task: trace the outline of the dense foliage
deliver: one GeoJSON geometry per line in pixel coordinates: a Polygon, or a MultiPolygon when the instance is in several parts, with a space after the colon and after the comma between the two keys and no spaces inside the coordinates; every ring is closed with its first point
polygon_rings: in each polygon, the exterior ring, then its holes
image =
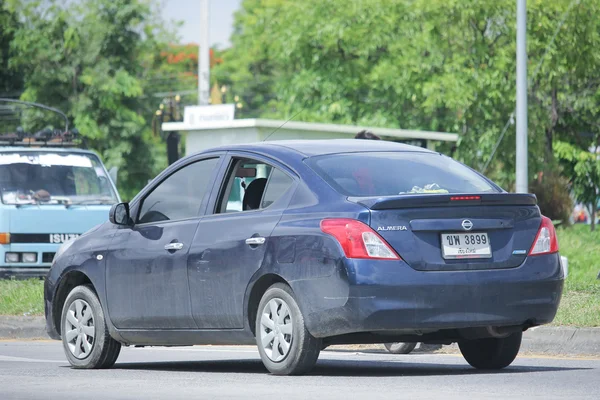
{"type": "Polygon", "coordinates": [[[554,143],[554,150],[567,176],[569,176],[575,198],[587,207],[591,217],[591,230],[594,231],[597,217],[596,212],[597,208],[600,203],[600,158],[598,155],[598,146],[594,147],[594,152],[582,150],[571,144],[559,141],[554,143]]]}
{"type": "MultiPolygon", "coordinates": [[[[287,118],[300,111],[299,120],[361,124],[365,125],[456,132],[460,134],[457,157],[479,170],[488,160],[503,128],[515,107],[515,70],[516,2],[512,0],[487,1],[433,0],[374,0],[370,1],[312,0],[293,2],[282,0],[245,0],[236,18],[236,29],[232,38],[233,48],[224,55],[224,63],[215,70],[220,80],[227,81],[245,99],[245,114],[287,118]]],[[[600,83],[597,77],[600,55],[595,49],[600,41],[600,1],[538,0],[528,2],[529,111],[530,165],[531,179],[541,171],[556,168],[551,144],[556,137],[586,149],[592,140],[590,133],[598,130],[595,115],[600,109],[597,94],[600,83]]],[[[514,126],[510,126],[487,173],[508,189],[513,188],[515,148],[514,126]]]]}
{"type": "Polygon", "coordinates": [[[564,226],[570,224],[570,218],[573,212],[573,201],[570,194],[570,184],[569,180],[555,172],[550,172],[549,174],[539,173],[537,178],[533,180],[529,186],[529,190],[537,196],[538,205],[542,213],[556,223],[564,226]]]}
{"type": "MultiPolygon", "coordinates": [[[[6,8],[4,4],[4,0],[0,0],[0,97],[6,97],[11,98],[19,96],[23,89],[23,75],[20,70],[13,65],[10,61],[14,54],[11,48],[11,44],[14,39],[15,33],[20,27],[17,14],[6,8]]],[[[12,113],[10,105],[8,105],[7,112],[2,112],[2,126],[0,126],[0,133],[11,132],[19,125],[19,116],[12,113]]],[[[7,104],[0,103],[0,107],[7,107],[7,104]]]]}
{"type": "MultiPolygon", "coordinates": [[[[83,0],[79,2],[42,1],[14,2],[5,8],[21,15],[22,26],[14,32],[10,47],[12,54],[10,65],[24,74],[24,90],[20,99],[46,104],[65,111],[74,125],[89,139],[92,147],[102,155],[108,167],[120,167],[118,186],[123,197],[128,199],[164,166],[164,155],[154,143],[150,127],[156,100],[145,96],[152,83],[148,79],[157,64],[160,50],[169,36],[162,28],[151,3],[141,0],[83,0]]],[[[22,124],[27,131],[35,131],[47,126],[63,126],[60,117],[32,108],[24,114],[22,124]]]]}
{"type": "MultiPolygon", "coordinates": [[[[455,157],[482,171],[515,107],[515,68],[516,4],[514,0],[409,0],[244,0],[236,18],[231,50],[211,54],[213,99],[239,103],[237,117],[286,118],[295,115],[298,120],[455,132],[460,134],[455,157]]],[[[158,0],[81,0],[73,3],[54,0],[0,0],[0,94],[18,93],[23,100],[35,101],[65,110],[73,122],[90,140],[109,166],[121,167],[119,188],[128,199],[165,165],[164,146],[151,132],[155,112],[163,97],[182,92],[183,103],[194,103],[196,96],[197,45],[175,45],[160,16],[158,0]]],[[[582,192],[583,180],[575,178],[563,151],[557,160],[555,142],[564,143],[583,153],[599,142],[600,83],[597,72],[600,66],[600,0],[532,0],[528,2],[529,142],[530,177],[564,175],[574,193],[582,192]]],[[[486,173],[508,190],[514,188],[515,128],[510,124],[486,173]]],[[[28,129],[60,124],[60,120],[38,110],[24,114],[23,122],[28,129]]],[[[562,196],[561,210],[570,206],[570,200],[562,196]]],[[[531,187],[544,196],[535,182],[531,187]]]]}

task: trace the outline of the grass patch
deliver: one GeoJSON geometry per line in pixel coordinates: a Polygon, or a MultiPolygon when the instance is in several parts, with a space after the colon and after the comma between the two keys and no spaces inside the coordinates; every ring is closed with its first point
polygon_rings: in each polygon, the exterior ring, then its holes
{"type": "Polygon", "coordinates": [[[27,315],[44,315],[43,292],[43,280],[35,279],[28,280],[0,280],[0,315],[16,315],[20,316],[27,315]]]}
{"type": "Polygon", "coordinates": [[[569,273],[566,284],[568,290],[573,291],[599,293],[600,289],[600,280],[596,280],[600,270],[600,228],[591,233],[589,225],[578,224],[568,228],[562,228],[557,230],[560,251],[561,255],[567,257],[569,262],[569,273]]]}
{"type": "Polygon", "coordinates": [[[600,326],[600,282],[597,278],[600,268],[600,230],[591,233],[589,225],[578,224],[574,226],[557,230],[560,251],[561,255],[568,258],[569,268],[569,273],[565,283],[562,301],[553,325],[566,325],[596,327],[600,326]]]}
{"type": "Polygon", "coordinates": [[[563,294],[560,306],[556,317],[552,325],[587,327],[600,327],[600,290],[596,293],[573,291],[566,290],[563,294]]]}

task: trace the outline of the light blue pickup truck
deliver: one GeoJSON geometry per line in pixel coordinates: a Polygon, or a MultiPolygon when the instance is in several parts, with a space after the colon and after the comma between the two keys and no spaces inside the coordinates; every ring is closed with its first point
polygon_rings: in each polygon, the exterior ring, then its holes
{"type": "Polygon", "coordinates": [[[91,151],[65,147],[63,142],[60,146],[53,146],[48,143],[30,143],[0,147],[0,277],[44,276],[51,265],[55,253],[61,244],[76,237],[108,219],[108,213],[112,204],[121,202],[114,183],[98,155],[91,151]]]}

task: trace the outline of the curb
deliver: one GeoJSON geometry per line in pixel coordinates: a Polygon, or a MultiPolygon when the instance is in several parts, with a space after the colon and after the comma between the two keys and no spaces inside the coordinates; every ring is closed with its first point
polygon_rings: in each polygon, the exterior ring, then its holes
{"type": "MultiPolygon", "coordinates": [[[[555,327],[554,326],[533,328],[524,333],[520,352],[529,353],[556,355],[583,356],[600,356],[600,328],[555,327]]],[[[45,329],[45,318],[40,316],[0,316],[0,339],[48,339],[45,329]]],[[[330,350],[353,351],[369,351],[386,352],[382,344],[369,344],[365,345],[341,345],[331,346],[330,350]]],[[[438,350],[439,346],[419,346],[415,352],[429,352],[438,350]]],[[[445,352],[459,349],[454,346],[444,346],[440,351],[445,352]]]]}
{"type": "MultiPolygon", "coordinates": [[[[529,353],[532,354],[566,356],[600,356],[600,328],[585,328],[544,326],[530,329],[524,333],[520,351],[523,354],[529,353]]],[[[382,344],[368,344],[364,345],[340,345],[332,346],[327,349],[343,351],[376,352],[387,352],[382,344]]],[[[433,345],[428,345],[423,349],[416,348],[415,352],[459,353],[460,351],[455,343],[450,346],[444,346],[440,349],[433,345]]]]}
{"type": "Polygon", "coordinates": [[[525,332],[522,347],[524,351],[546,354],[583,355],[589,355],[600,356],[600,328],[555,327],[541,327],[528,330],[525,332]]]}
{"type": "Polygon", "coordinates": [[[45,318],[40,316],[0,316],[0,339],[47,339],[49,338],[45,330],[45,318]]]}

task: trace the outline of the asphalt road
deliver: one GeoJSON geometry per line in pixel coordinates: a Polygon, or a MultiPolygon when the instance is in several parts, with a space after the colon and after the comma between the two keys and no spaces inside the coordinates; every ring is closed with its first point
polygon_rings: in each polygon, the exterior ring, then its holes
{"type": "Polygon", "coordinates": [[[50,341],[0,341],[0,400],[17,399],[206,399],[235,398],[259,400],[270,399],[396,399],[400,398],[478,399],[487,398],[600,399],[600,359],[537,357],[519,357],[512,366],[500,372],[480,372],[473,369],[458,355],[419,354],[401,355],[331,351],[323,351],[316,368],[310,375],[297,377],[270,376],[261,364],[257,351],[251,347],[126,348],[113,368],[108,370],[72,370],[65,359],[60,342],[50,341]]]}

